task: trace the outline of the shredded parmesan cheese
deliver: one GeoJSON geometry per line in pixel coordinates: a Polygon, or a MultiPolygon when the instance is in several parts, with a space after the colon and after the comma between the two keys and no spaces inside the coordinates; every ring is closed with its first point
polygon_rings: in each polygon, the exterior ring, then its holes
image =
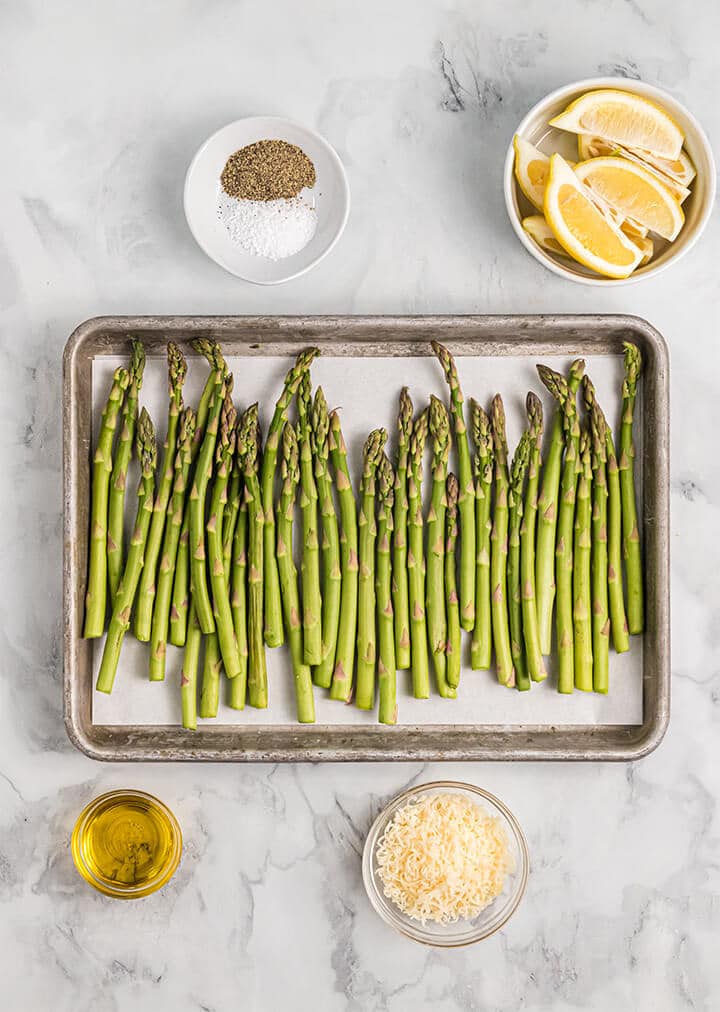
{"type": "Polygon", "coordinates": [[[502,892],[507,873],[513,870],[506,832],[497,818],[490,815],[479,805],[459,794],[441,793],[410,801],[396,812],[379,842],[377,852],[378,873],[385,895],[406,915],[421,922],[431,921],[449,925],[461,919],[473,919],[502,892]]]}

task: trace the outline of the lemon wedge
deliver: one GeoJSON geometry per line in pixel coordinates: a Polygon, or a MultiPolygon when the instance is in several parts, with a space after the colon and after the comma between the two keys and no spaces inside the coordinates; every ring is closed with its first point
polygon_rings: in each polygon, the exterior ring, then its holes
{"type": "Polygon", "coordinates": [[[561,155],[553,154],[550,160],[550,174],[546,188],[544,204],[545,217],[559,243],[575,260],[605,276],[620,279],[628,277],[638,265],[642,257],[642,252],[610,219],[603,214],[593,201],[585,186],[561,155]]]}
{"type": "Polygon", "coordinates": [[[632,150],[598,138],[590,138],[589,143],[581,144],[582,136],[580,136],[578,146],[579,151],[587,152],[582,160],[604,156],[617,155],[636,163],[655,175],[681,204],[690,194],[691,190],[663,172],[641,155],[632,150]]]}
{"type": "Polygon", "coordinates": [[[680,128],[664,110],[650,101],[638,95],[614,89],[604,89],[586,93],[574,101],[560,114],[549,121],[552,126],[577,134],[588,134],[629,147],[641,148],[657,156],[672,160],[679,159],[684,139],[680,128]]]}
{"type": "Polygon", "coordinates": [[[658,174],[633,161],[614,156],[596,158],[580,163],[575,168],[576,176],[605,202],[618,211],[625,217],[630,217],[653,232],[670,241],[676,238],[684,222],[684,215],[679,203],[668,189],[658,178],[658,174]]]}
{"type": "Polygon", "coordinates": [[[533,205],[537,209],[542,212],[545,188],[549,171],[550,159],[532,144],[515,134],[513,142],[515,157],[514,171],[519,186],[523,194],[533,205]]]}
{"type": "Polygon", "coordinates": [[[570,256],[560,243],[559,243],[543,215],[538,214],[526,217],[522,221],[522,227],[541,248],[555,255],[560,255],[564,257],[570,256]]]}
{"type": "Polygon", "coordinates": [[[638,248],[642,252],[642,257],[638,266],[643,266],[649,262],[653,255],[654,251],[654,244],[652,239],[647,236],[641,236],[631,233],[623,223],[622,230],[638,248]]]}
{"type": "Polygon", "coordinates": [[[618,146],[612,142],[606,141],[600,138],[580,134],[578,138],[578,148],[579,160],[583,161],[593,157],[610,154],[619,151],[626,156],[634,156],[684,188],[688,187],[696,175],[696,170],[687,152],[683,148],[678,159],[668,159],[655,156],[651,152],[638,148],[618,146]]]}

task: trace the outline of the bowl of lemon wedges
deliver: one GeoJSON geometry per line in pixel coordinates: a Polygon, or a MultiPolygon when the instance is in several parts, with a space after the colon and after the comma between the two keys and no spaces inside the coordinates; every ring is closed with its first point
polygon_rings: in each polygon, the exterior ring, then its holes
{"type": "Polygon", "coordinates": [[[535,106],[520,123],[507,154],[504,177],[505,201],[513,228],[527,250],[548,269],[565,278],[587,285],[626,284],[653,277],[692,248],[709,220],[715,194],[715,165],[707,137],[696,119],[671,96],[642,82],[602,77],[578,82],[553,92],[535,106]]]}

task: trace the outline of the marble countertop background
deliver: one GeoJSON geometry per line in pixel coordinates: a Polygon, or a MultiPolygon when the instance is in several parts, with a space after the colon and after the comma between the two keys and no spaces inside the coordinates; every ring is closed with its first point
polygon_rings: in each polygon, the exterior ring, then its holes
{"type": "Polygon", "coordinates": [[[6,1012],[173,1012],[243,1010],[510,1012],[717,1009],[720,1005],[719,733],[720,473],[718,466],[718,216],[694,253],[656,281],[605,292],[573,286],[545,271],[523,251],[509,228],[501,195],[501,165],[515,125],[533,102],[563,82],[600,73],[641,78],[670,90],[691,108],[715,140],[720,134],[717,45],[720,7],[711,0],[684,6],[669,0],[505,0],[501,2],[282,0],[178,0],[170,3],[10,0],[0,6],[0,363],[1,545],[0,634],[0,970],[6,1012]],[[61,352],[68,333],[85,317],[109,313],[384,313],[637,312],[665,333],[672,354],[673,714],[667,739],[655,754],[637,765],[132,766],[95,765],[68,745],[61,717],[61,352]],[[408,784],[445,775],[476,781],[507,800],[527,831],[534,865],[526,898],[508,928],[479,947],[446,953],[425,949],[395,935],[378,920],[363,895],[359,857],[365,831],[383,801],[408,784]],[[348,169],[354,204],[348,230],[334,254],[306,277],[275,290],[253,288],[225,274],[197,249],[182,219],[181,192],[185,167],[200,141],[234,117],[262,112],[293,116],[324,132],[348,169]],[[181,870],[162,893],[134,904],[111,903],[84,886],[72,868],[68,842],[74,818],[91,796],[123,784],[151,790],[169,802],[183,825],[186,844],[181,870]]]}

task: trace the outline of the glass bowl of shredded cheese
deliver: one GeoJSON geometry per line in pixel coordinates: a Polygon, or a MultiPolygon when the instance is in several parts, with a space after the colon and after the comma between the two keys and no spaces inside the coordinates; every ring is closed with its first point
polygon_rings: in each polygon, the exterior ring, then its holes
{"type": "Polygon", "coordinates": [[[504,925],[516,909],[525,891],[529,868],[528,848],[522,829],[509,809],[491,794],[474,785],[450,781],[440,781],[411,788],[393,799],[376,819],[368,835],[363,852],[363,879],[371,904],[386,922],[411,939],[430,945],[444,947],[462,946],[487,938],[504,925]]]}

